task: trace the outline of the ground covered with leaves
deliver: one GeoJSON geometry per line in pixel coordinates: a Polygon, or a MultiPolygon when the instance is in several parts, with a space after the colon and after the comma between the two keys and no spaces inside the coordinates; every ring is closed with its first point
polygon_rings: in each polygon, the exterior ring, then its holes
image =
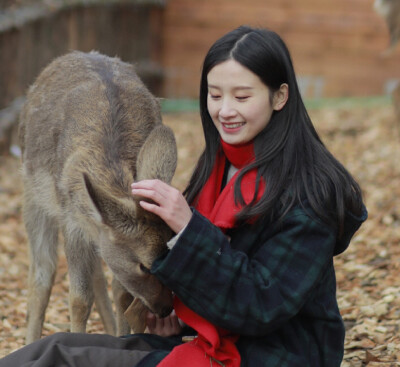
{"type": "MultiPolygon", "coordinates": [[[[353,239],[352,244],[346,252],[335,259],[338,284],[338,301],[347,329],[344,361],[341,367],[356,366],[400,366],[400,205],[400,125],[394,114],[392,105],[356,106],[327,107],[310,111],[312,118],[325,143],[339,160],[350,170],[362,186],[370,217],[353,239]]],[[[12,157],[0,157],[0,357],[22,346],[24,342],[26,309],[28,258],[26,237],[21,217],[21,194],[22,190],[19,159],[12,157]]],[[[197,113],[167,113],[164,120],[175,131],[178,143],[179,159],[174,185],[182,190],[187,181],[203,146],[202,133],[197,113]]],[[[68,278],[66,262],[61,250],[58,272],[46,316],[43,334],[48,335],[55,332],[68,330],[68,278]]],[[[88,332],[104,332],[98,313],[93,309],[88,326],[88,332]]]]}

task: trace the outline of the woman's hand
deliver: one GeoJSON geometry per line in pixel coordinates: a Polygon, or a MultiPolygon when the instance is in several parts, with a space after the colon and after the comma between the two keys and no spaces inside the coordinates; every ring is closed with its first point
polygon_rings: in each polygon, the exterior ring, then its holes
{"type": "Polygon", "coordinates": [[[177,316],[176,315],[174,310],[170,315],[164,318],[157,318],[152,312],[148,312],[146,316],[146,322],[148,330],[151,334],[155,334],[163,337],[167,337],[180,334],[182,331],[182,327],[177,316]]]}
{"type": "Polygon", "coordinates": [[[155,179],[153,180],[144,180],[136,182],[131,185],[133,195],[135,195],[150,199],[155,203],[151,203],[144,201],[139,201],[142,208],[159,216],[175,233],[179,233],[189,222],[192,216],[190,208],[182,194],[177,189],[159,180],[155,179]]]}

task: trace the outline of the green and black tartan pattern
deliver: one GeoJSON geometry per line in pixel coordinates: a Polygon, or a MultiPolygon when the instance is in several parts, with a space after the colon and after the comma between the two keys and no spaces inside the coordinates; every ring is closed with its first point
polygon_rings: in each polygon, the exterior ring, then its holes
{"type": "MultiPolygon", "coordinates": [[[[336,300],[336,284],[333,262],[335,247],[340,246],[342,251],[349,244],[337,243],[336,231],[308,215],[303,209],[294,208],[280,224],[259,223],[236,228],[226,235],[195,211],[192,219],[175,246],[166,256],[157,260],[151,269],[187,306],[216,325],[230,330],[241,335],[237,345],[242,357],[242,366],[293,367],[339,367],[343,358],[344,340],[344,328],[336,300]]],[[[348,241],[366,218],[366,210],[360,219],[349,214],[346,227],[348,232],[345,237],[348,241]]],[[[154,352],[139,366],[154,366],[150,360],[156,361],[158,352],[154,352]]]]}

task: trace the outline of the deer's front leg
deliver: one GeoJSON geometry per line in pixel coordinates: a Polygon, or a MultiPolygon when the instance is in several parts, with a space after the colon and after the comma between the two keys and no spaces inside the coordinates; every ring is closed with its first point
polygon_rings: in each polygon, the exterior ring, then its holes
{"type": "Polygon", "coordinates": [[[65,239],[65,252],[68,264],[68,268],[70,281],[69,302],[71,328],[71,332],[78,332],[82,333],[86,332],[86,326],[94,300],[93,282],[92,278],[95,270],[96,262],[96,255],[93,246],[87,244],[79,234],[69,232],[65,239]]]}
{"type": "Polygon", "coordinates": [[[118,280],[113,276],[112,285],[113,296],[115,304],[117,317],[117,335],[125,335],[131,333],[131,328],[124,315],[125,312],[133,301],[133,296],[128,292],[126,290],[118,280]]]}

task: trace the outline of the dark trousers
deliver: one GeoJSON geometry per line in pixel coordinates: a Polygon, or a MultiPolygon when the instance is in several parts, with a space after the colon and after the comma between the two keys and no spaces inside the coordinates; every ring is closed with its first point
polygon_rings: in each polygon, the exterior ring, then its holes
{"type": "Polygon", "coordinates": [[[0,360],[0,367],[112,367],[133,367],[152,350],[152,347],[140,338],[134,336],[127,338],[120,338],[102,334],[57,333],[25,346],[0,360]]]}

